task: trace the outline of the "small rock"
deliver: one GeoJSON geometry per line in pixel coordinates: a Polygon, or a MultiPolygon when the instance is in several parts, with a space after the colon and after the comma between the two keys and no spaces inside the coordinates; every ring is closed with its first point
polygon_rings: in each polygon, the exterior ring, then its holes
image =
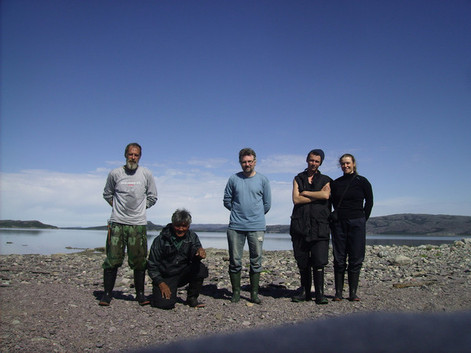
{"type": "Polygon", "coordinates": [[[410,264],[412,261],[410,258],[403,255],[399,255],[395,257],[392,263],[399,266],[410,264]]]}

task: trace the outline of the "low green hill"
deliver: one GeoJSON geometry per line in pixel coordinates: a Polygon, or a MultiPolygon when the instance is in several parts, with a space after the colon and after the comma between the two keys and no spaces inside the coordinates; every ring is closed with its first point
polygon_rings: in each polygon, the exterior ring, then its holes
{"type": "Polygon", "coordinates": [[[26,221],[12,220],[0,220],[0,228],[16,228],[37,229],[58,229],[58,227],[42,223],[42,222],[35,220],[26,221]]]}

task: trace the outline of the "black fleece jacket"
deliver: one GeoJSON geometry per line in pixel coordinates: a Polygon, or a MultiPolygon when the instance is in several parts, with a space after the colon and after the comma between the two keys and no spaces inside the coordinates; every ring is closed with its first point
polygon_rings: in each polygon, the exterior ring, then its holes
{"type": "Polygon", "coordinates": [[[371,184],[366,178],[357,174],[347,174],[335,180],[331,184],[331,190],[332,204],[335,210],[338,210],[339,219],[351,219],[364,217],[368,221],[373,207],[373,193],[371,184]],[[342,196],[350,181],[352,181],[346,193],[341,202],[340,207],[337,206],[342,196]]]}
{"type": "Polygon", "coordinates": [[[148,272],[153,281],[159,283],[164,282],[164,278],[174,276],[182,273],[183,269],[191,264],[198,249],[202,247],[201,243],[196,233],[190,230],[181,238],[176,239],[182,243],[177,246],[175,242],[176,237],[171,224],[168,224],[154,240],[151,247],[148,260],[148,272]]]}

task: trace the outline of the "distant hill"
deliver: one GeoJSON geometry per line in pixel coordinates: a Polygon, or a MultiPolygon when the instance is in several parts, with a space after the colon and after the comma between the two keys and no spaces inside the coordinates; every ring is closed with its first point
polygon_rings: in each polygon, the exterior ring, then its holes
{"type": "Polygon", "coordinates": [[[36,220],[25,221],[13,220],[0,220],[0,228],[16,228],[37,229],[58,229],[58,227],[46,224],[43,223],[36,220]]]}
{"type": "Polygon", "coordinates": [[[367,224],[367,234],[400,234],[415,235],[444,236],[471,235],[471,216],[440,215],[418,214],[397,214],[370,218],[367,224]]]}
{"type": "MultiPolygon", "coordinates": [[[[440,215],[418,214],[398,214],[378,217],[371,217],[367,223],[367,234],[384,235],[392,234],[397,235],[403,234],[408,235],[450,236],[471,235],[471,216],[440,215]]],[[[196,231],[226,231],[228,225],[195,225],[191,227],[196,231]]],[[[267,233],[289,233],[289,225],[267,225],[267,233]]]]}
{"type": "MultiPolygon", "coordinates": [[[[450,236],[471,235],[471,216],[436,215],[424,214],[397,214],[370,218],[367,224],[367,234],[384,235],[392,234],[399,235],[403,234],[408,235],[450,236]]],[[[44,224],[38,221],[24,221],[0,220],[0,228],[23,228],[46,229],[57,229],[58,227],[50,225],[44,224]]],[[[225,232],[227,228],[227,224],[192,224],[191,229],[198,232],[225,232]]],[[[289,233],[289,225],[267,225],[267,233],[289,233]]],[[[79,227],[69,228],[62,228],[66,229],[106,230],[107,226],[96,226],[83,228],[79,227]]],[[[148,221],[148,231],[160,231],[164,226],[158,225],[148,221]]]]}
{"type": "Polygon", "coordinates": [[[227,224],[192,224],[191,227],[192,230],[198,232],[196,231],[203,232],[226,232],[227,228],[227,224]]]}

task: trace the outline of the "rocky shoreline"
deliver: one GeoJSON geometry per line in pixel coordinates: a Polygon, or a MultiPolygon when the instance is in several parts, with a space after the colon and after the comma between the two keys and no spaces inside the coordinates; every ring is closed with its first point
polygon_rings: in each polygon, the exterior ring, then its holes
{"type": "MultiPolygon", "coordinates": [[[[141,308],[134,299],[132,272],[126,264],[119,271],[111,307],[99,307],[98,302],[102,292],[102,269],[103,253],[91,250],[73,254],[37,255],[0,255],[0,295],[1,321],[0,352],[120,352],[202,336],[294,324],[306,321],[370,312],[451,312],[471,310],[471,239],[464,240],[439,246],[425,245],[416,247],[400,246],[367,246],[367,253],[358,293],[362,300],[354,303],[345,300],[317,306],[314,302],[294,303],[289,300],[299,286],[299,278],[292,251],[265,251],[264,255],[260,294],[262,305],[254,305],[248,302],[248,273],[246,269],[242,278],[243,289],[241,303],[230,304],[230,285],[227,273],[228,257],[226,250],[207,249],[208,256],[205,261],[211,274],[205,281],[200,300],[206,304],[206,308],[194,309],[183,304],[186,297],[184,289],[179,292],[181,300],[173,310],[165,311],[146,306],[141,308]]],[[[330,299],[334,292],[331,260],[326,269],[326,294],[330,299]]],[[[151,294],[151,282],[147,279],[146,294],[151,294]]],[[[244,255],[244,269],[248,264],[248,256],[244,255]]]]}

